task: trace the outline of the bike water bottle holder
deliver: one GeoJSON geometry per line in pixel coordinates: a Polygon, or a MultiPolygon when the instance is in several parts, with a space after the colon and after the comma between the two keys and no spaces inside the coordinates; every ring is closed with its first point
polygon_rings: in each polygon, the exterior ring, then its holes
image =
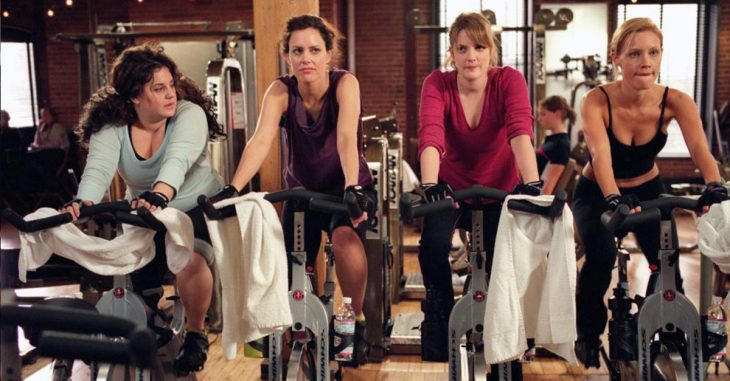
{"type": "Polygon", "coordinates": [[[623,319],[619,320],[611,319],[609,322],[609,349],[610,357],[615,360],[630,361],[635,361],[637,358],[637,326],[635,318],[635,314],[629,314],[623,319]]]}

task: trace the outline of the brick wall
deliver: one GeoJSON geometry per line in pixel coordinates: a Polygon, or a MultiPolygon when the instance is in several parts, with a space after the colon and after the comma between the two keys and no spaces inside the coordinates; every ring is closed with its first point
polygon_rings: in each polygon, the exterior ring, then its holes
{"type": "Polygon", "coordinates": [[[166,1],[146,1],[142,3],[127,1],[130,21],[136,22],[151,21],[208,21],[212,22],[210,29],[223,29],[226,21],[235,21],[242,20],[251,28],[253,24],[252,0],[195,0],[179,1],[172,2],[166,1]]]}
{"type": "Polygon", "coordinates": [[[666,179],[687,179],[698,178],[700,183],[702,180],[702,176],[690,158],[685,158],[683,159],[657,159],[657,164],[662,177],[666,179]]]}
{"type": "MultiPolygon", "coordinates": [[[[408,119],[417,121],[417,117],[409,117],[406,113],[408,101],[418,103],[422,81],[432,69],[432,58],[431,35],[415,33],[416,50],[415,67],[406,67],[406,40],[405,17],[409,9],[405,9],[405,2],[394,2],[386,0],[374,0],[366,3],[356,2],[356,68],[361,90],[364,113],[368,115],[387,116],[395,109],[400,130],[406,131],[408,119]],[[406,99],[406,70],[416,70],[416,90],[413,99],[406,99]]],[[[428,0],[418,0],[411,2],[424,13],[426,20],[430,19],[432,11],[428,0]]],[[[415,131],[416,126],[410,126],[411,131],[415,131]]]]}

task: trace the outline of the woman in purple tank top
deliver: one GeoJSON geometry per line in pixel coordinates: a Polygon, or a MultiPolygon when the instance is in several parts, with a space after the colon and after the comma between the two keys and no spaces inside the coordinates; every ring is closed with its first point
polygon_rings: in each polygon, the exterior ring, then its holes
{"type": "MultiPolygon", "coordinates": [[[[365,212],[359,218],[351,219],[322,213],[308,212],[305,218],[305,239],[308,265],[314,265],[320,244],[321,231],[326,231],[332,240],[337,264],[337,276],[344,296],[350,296],[358,320],[355,336],[356,363],[361,363],[364,358],[364,326],[363,304],[367,279],[367,262],[362,240],[368,220],[368,214],[373,214],[375,195],[371,174],[362,153],[360,116],[361,110],[359,83],[355,76],[345,71],[332,69],[329,64],[337,57],[339,33],[321,18],[309,14],[288,19],[280,42],[282,54],[289,65],[291,74],[277,79],[269,87],[264,96],[255,134],[247,144],[231,183],[210,200],[216,201],[224,198],[236,196],[258,171],[275,139],[282,119],[287,144],[288,162],[284,175],[288,187],[303,187],[309,190],[342,196],[346,193],[353,193],[365,212]]],[[[284,204],[283,224],[287,250],[291,251],[292,245],[293,205],[284,204]]]]}

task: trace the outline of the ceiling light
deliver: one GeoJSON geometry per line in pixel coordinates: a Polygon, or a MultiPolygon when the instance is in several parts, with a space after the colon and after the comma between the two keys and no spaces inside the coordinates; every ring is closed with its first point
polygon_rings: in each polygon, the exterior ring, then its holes
{"type": "Polygon", "coordinates": [[[53,9],[48,9],[47,14],[50,17],[54,17],[55,15],[55,11],[54,13],[53,9]]]}
{"type": "Polygon", "coordinates": [[[10,15],[8,11],[2,11],[2,17],[7,18],[9,18],[10,15]]]}

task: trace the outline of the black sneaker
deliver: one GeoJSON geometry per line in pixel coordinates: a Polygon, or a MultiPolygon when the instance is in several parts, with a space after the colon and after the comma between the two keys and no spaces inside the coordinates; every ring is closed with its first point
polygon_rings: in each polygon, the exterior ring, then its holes
{"type": "Polygon", "coordinates": [[[599,352],[601,343],[599,338],[586,337],[584,338],[579,338],[575,344],[575,353],[579,361],[583,363],[584,367],[587,369],[591,367],[600,368],[599,352]]]}
{"type": "Polygon", "coordinates": [[[421,309],[424,313],[424,319],[420,326],[421,336],[421,357],[422,361],[443,362],[448,362],[448,324],[450,312],[453,307],[453,302],[448,295],[439,295],[439,293],[427,291],[427,297],[421,303],[421,309]]]}
{"type": "Polygon", "coordinates": [[[185,335],[185,338],[178,355],[174,363],[174,367],[178,376],[186,376],[192,371],[196,372],[202,370],[207,359],[207,353],[209,346],[207,335],[197,332],[192,332],[188,331],[185,335]]]}

